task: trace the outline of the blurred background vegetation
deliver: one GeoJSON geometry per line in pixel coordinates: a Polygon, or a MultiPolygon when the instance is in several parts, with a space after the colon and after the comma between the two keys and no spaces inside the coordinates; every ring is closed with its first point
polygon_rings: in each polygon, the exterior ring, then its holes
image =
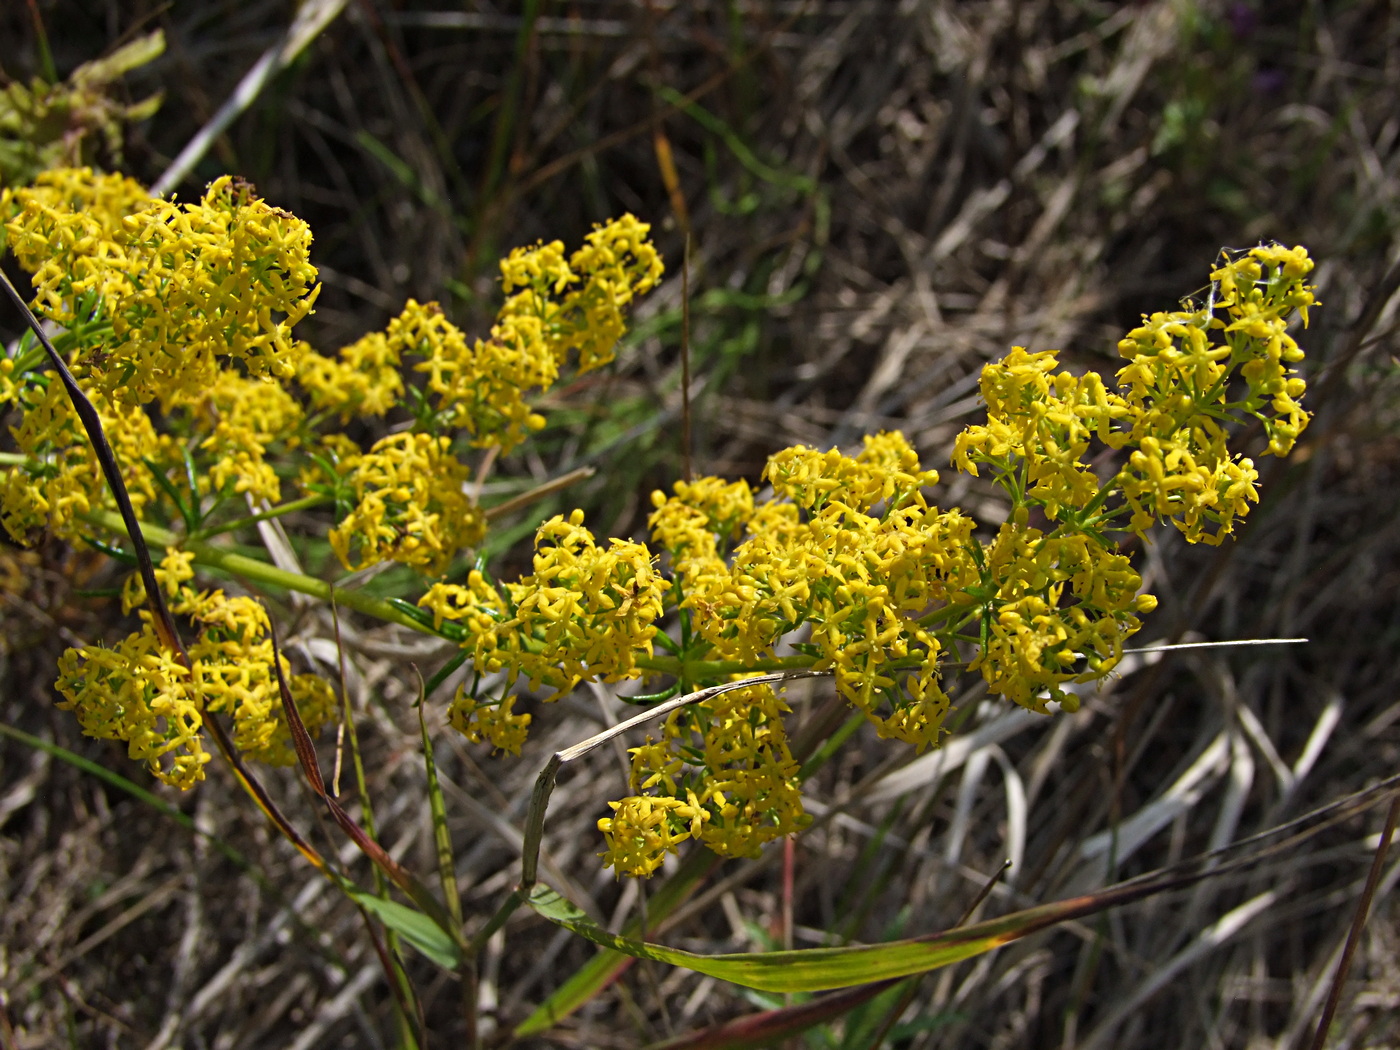
{"type": "MultiPolygon", "coordinates": [[[[688,239],[695,470],[756,480],[766,455],[789,444],[850,445],[866,432],[899,427],[941,469],[957,429],[978,417],[978,369],[1014,345],[1059,349],[1074,368],[1114,369],[1116,341],[1140,316],[1200,291],[1219,249],[1272,240],[1309,247],[1322,306],[1304,336],[1314,424],[1288,463],[1262,462],[1263,501],[1233,544],[1199,551],[1164,533],[1139,554],[1161,605],[1140,640],[1308,637],[1307,645],[1182,653],[1123,674],[1071,716],[1005,727],[940,769],[858,732],[806,788],[819,824],[798,840],[790,891],[780,878],[781,849],[757,862],[727,862],[657,937],[701,951],[745,950],[913,935],[954,925],[1009,852],[1020,860],[979,914],[1053,900],[1270,827],[1396,771],[1400,486],[1395,297],[1400,191],[1400,19],[1391,3],[1033,0],[525,0],[516,3],[355,0],[272,78],[175,189],[184,198],[227,171],[312,224],[324,294],[299,333],[326,353],[383,324],[411,297],[437,300],[467,332],[482,332],[495,312],[500,254],[544,237],[577,244],[594,223],[628,210],[652,224],[670,276],[640,309],[619,364],[549,395],[549,429],[497,466],[493,500],[584,465],[594,478],[501,523],[491,553],[504,573],[527,564],[521,540],[547,515],[581,505],[601,536],[641,531],[650,493],[680,473],[682,259],[688,239]]],[[[237,862],[135,798],[31,746],[0,738],[0,1044],[163,1047],[382,1046],[392,1002],[352,909],[283,847],[222,777],[170,802],[244,859],[237,862]]],[[[1375,812],[1322,833],[1302,852],[930,975],[910,1001],[821,1026],[794,1045],[921,1047],[1299,1047],[1310,1037],[1380,825],[1375,812]]],[[[293,13],[286,3],[17,0],[0,8],[0,169],[11,179],[57,155],[76,156],[154,184],[264,55],[283,46],[293,13]],[[160,29],[163,53],[120,51],[160,29]]],[[[52,710],[54,663],[62,647],[120,631],[114,602],[85,596],[116,579],[100,556],[54,544],[1,551],[0,720],[127,773],[121,750],[81,738],[71,717],[52,710]]],[[[435,669],[443,650],[370,623],[345,624],[352,698],[362,711],[375,806],[387,846],[427,871],[432,864],[409,665],[435,669]]],[[[513,878],[520,816],[542,757],[615,717],[613,700],[583,694],[548,712],[523,759],[504,762],[457,741],[440,750],[468,907],[487,912],[513,878]]],[[[692,974],[638,966],[532,1045],[639,1046],[778,1003],[692,974]]],[[[626,780],[614,753],[565,784],[545,844],[581,901],[612,923],[637,914],[649,887],[615,883],[600,869],[595,821],[626,780]]],[[[524,919],[487,953],[485,1004],[501,1037],[593,953],[584,943],[524,919]]],[[[1330,1046],[1382,1046],[1400,1041],[1400,950],[1390,863],[1330,1046]]],[[[992,491],[947,470],[936,496],[994,526],[1004,512],[992,491]]],[[[458,1022],[453,991],[424,968],[421,986],[431,1026],[447,1046],[458,1022]]],[[[290,773],[269,780],[309,827],[314,814],[290,773]]],[[[302,616],[302,655],[325,661],[330,636],[302,616]]],[[[967,731],[1005,717],[967,694],[967,731]]]]}

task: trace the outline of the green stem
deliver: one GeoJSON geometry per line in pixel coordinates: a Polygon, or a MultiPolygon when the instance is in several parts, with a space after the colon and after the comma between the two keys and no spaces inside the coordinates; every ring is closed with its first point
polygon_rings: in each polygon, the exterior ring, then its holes
{"type": "Polygon", "coordinates": [[[489,939],[525,901],[525,893],[518,888],[511,892],[502,904],[482,928],[476,934],[469,943],[464,953],[465,958],[475,960],[480,954],[489,939]]]}
{"type": "MultiPolygon", "coordinates": [[[[339,588],[326,581],[281,569],[268,563],[193,539],[184,538],[165,528],[149,523],[141,523],[141,530],[150,544],[162,548],[177,547],[193,554],[196,564],[225,571],[247,581],[305,594],[341,605],[388,622],[399,624],[427,634],[436,634],[431,628],[396,609],[389,601],[373,597],[359,590],[339,588]]],[[[80,516],[89,523],[119,535],[127,534],[120,515],[113,511],[97,510],[80,516]]]]}

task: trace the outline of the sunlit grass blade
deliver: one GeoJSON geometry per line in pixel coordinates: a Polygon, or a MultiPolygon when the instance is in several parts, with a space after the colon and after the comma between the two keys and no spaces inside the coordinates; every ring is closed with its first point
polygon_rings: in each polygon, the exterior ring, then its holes
{"type": "Polygon", "coordinates": [[[981,954],[1058,924],[1225,874],[1290,849],[1324,829],[1394,795],[1400,785],[1400,774],[1363,791],[1357,792],[1291,822],[1226,847],[1089,894],[1026,909],[1002,917],[932,935],[882,944],[759,953],[701,955],[613,934],[594,923],[579,908],[542,883],[535,887],[526,902],[536,913],[601,946],[635,957],[677,966],[756,990],[787,993],[830,990],[923,973],[981,954]]]}
{"type": "Polygon", "coordinates": [[[1047,906],[926,940],[910,940],[879,945],[736,954],[702,955],[611,934],[591,921],[584,913],[547,886],[540,885],[527,901],[537,913],[593,942],[634,957],[678,966],[738,985],[764,991],[786,993],[833,990],[869,983],[871,979],[900,978],[935,969],[985,952],[1053,924],[1109,905],[1089,897],[1047,906]]]}

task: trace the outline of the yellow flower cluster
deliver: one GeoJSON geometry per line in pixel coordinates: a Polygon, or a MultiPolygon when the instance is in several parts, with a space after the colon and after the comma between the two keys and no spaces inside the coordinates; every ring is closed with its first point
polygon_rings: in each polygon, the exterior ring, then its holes
{"type": "Polygon", "coordinates": [[[1095,680],[1109,673],[1121,658],[1123,642],[1142,626],[1134,613],[1149,611],[1157,604],[1151,595],[1137,595],[1142,582],[1126,556],[1105,549],[1096,539],[1081,533],[1049,534],[1015,521],[1003,525],[993,543],[982,553],[981,584],[971,590],[984,596],[979,650],[970,667],[981,670],[990,690],[1033,710],[1046,712],[1045,700],[1053,699],[1069,710],[1077,709],[1077,698],[1060,687],[1065,683],[1095,680]]]}
{"type": "Polygon", "coordinates": [[[1082,376],[1056,371],[1059,359],[1054,351],[1031,353],[1017,346],[1003,360],[986,365],[981,376],[981,393],[987,405],[987,423],[966,427],[955,439],[953,461],[958,469],[978,476],[978,463],[993,464],[999,476],[1013,479],[1018,487],[1012,498],[1037,502],[1051,520],[1058,520],[1063,509],[1074,511],[1091,505],[1100,492],[1100,480],[1085,459],[1094,438],[1115,450],[1124,446],[1130,435],[1113,427],[1133,412],[1125,399],[1106,390],[1101,376],[1092,372],[1082,376]]]}
{"type": "Polygon", "coordinates": [[[203,718],[201,707],[191,690],[189,672],[166,651],[148,624],[112,649],[94,645],[66,650],[60,659],[57,687],[64,697],[57,707],[74,711],[86,736],[126,742],[130,759],[146,763],[151,773],[164,782],[186,788],[203,778],[203,770],[210,757],[202,741],[203,718]]]}
{"type": "Polygon", "coordinates": [[[438,339],[426,330],[419,348],[423,361],[415,367],[426,374],[428,390],[437,396],[436,406],[451,425],[467,427],[478,445],[498,444],[508,451],[545,422],[525,405],[523,394],[533,388],[548,390],[575,349],[580,374],[609,362],[624,331],[623,315],[635,298],[658,284],[664,268],[648,238],[649,226],[626,214],[593,230],[583,246],[566,259],[562,242],[515,249],[501,264],[502,286],[507,297],[487,340],[478,340],[469,348],[460,336],[438,339]]]}
{"type": "MultiPolygon", "coordinates": [[[[294,355],[289,327],[310,311],[319,287],[307,258],[311,235],[304,223],[256,198],[251,187],[227,178],[216,181],[199,204],[184,205],[153,199],[133,180],[81,168],[46,172],[33,187],[6,191],[0,201],[5,243],[33,274],[37,310],[70,330],[58,340],[71,351],[70,365],[97,408],[138,513],[161,498],[157,475],[186,477],[192,502],[224,489],[275,502],[281,486],[267,459],[268,446],[281,439],[283,450],[295,447],[303,410],[271,377],[286,377],[294,355]],[[143,406],[159,398],[166,425],[190,439],[157,427],[143,406]],[[187,461],[186,446],[204,454],[187,461]]],[[[60,383],[30,355],[21,372],[15,359],[5,359],[0,394],[24,411],[12,434],[25,463],[6,470],[0,495],[0,518],[11,536],[24,542],[41,526],[66,539],[76,538],[74,516],[113,505],[89,442],[60,383]]]]}
{"type": "Polygon", "coordinates": [[[1295,310],[1306,320],[1315,297],[1303,281],[1314,265],[1304,249],[1262,246],[1227,260],[1212,273],[1212,300],[1196,309],[1153,314],[1118,344],[1119,353],[1130,361],[1116,376],[1121,393],[1107,392],[1099,375],[1058,372],[1055,353],[1027,353],[1022,347],[984,370],[981,389],[988,406],[988,423],[967,428],[956,440],[954,459],[959,468],[977,475],[979,463],[990,465],[1018,504],[1036,502],[1051,520],[1092,531],[1123,527],[1140,534],[1157,521],[1169,520],[1193,542],[1220,543],[1258,497],[1253,460],[1228,450],[1229,424],[1259,420],[1269,436],[1266,454],[1287,455],[1309,418],[1299,403],[1306,384],[1290,367],[1304,355],[1286,329],[1295,310]],[[1089,464],[1094,439],[1109,449],[1128,449],[1127,461],[1115,477],[1102,483],[1089,464]]]}
{"type": "MultiPolygon", "coordinates": [[[[312,495],[332,494],[351,510],[330,537],[347,568],[393,558],[429,574],[440,574],[457,551],[481,540],[483,519],[463,489],[468,470],[450,453],[450,430],[462,428],[475,445],[509,449],[544,423],[525,398],[550,387],[574,349],[584,370],[610,360],[628,305],[658,282],[663,267],[643,225],[630,216],[599,226],[567,261],[559,244],[516,250],[501,266],[507,299],[488,340],[470,343],[434,303],[410,302],[383,332],[371,333],[329,358],[291,339],[291,327],[310,312],[320,289],[308,256],[312,234],[301,220],[260,200],[248,184],[225,176],[194,205],[155,199],[130,178],[62,168],[0,196],[1,241],[33,275],[36,311],[69,330],[59,339],[81,384],[99,407],[138,510],[159,503],[172,477],[191,490],[179,511],[186,521],[199,521],[232,494],[275,505],[282,497],[277,465],[299,449],[321,462],[300,472],[312,495]],[[324,419],[380,418],[414,402],[415,434],[393,436],[362,453],[340,435],[316,436],[313,428],[324,419]],[[424,373],[425,396],[414,401],[403,369],[424,373]],[[160,429],[142,408],[159,398],[160,429]],[[287,384],[295,377],[307,406],[287,384]]],[[[24,464],[6,469],[0,492],[0,521],[21,541],[43,526],[72,539],[74,517],[112,504],[84,434],[60,389],[33,353],[0,362],[0,403],[15,402],[26,413],[15,435],[24,464]]]]}
{"type": "MultiPolygon", "coordinates": [[[[273,666],[274,655],[265,608],[251,597],[227,596],[220,590],[196,592],[188,588],[172,607],[176,613],[188,616],[201,630],[189,652],[193,669],[193,693],[202,700],[206,710],[224,712],[234,721],[233,744],[246,756],[273,765],[293,765],[296,760],[273,666]]],[[[336,716],[336,699],[327,681],[313,674],[292,675],[284,656],[281,665],[299,715],[312,735],[336,716]]]]}
{"type": "Polygon", "coordinates": [[[584,680],[614,681],[638,675],[637,657],[651,654],[656,620],[661,614],[666,581],[654,571],[649,550],[642,544],[614,539],[604,548],[582,524],[583,512],[576,509],[567,519],[556,515],[537,530],[534,573],[497,591],[475,572],[466,586],[437,583],[420,601],[439,620],[466,621],[477,668],[484,672],[507,670],[510,683],[524,677],[533,689],[546,684],[554,691],[547,699],[557,700],[584,680]]]}
{"type": "MultiPolygon", "coordinates": [[[[10,432],[18,452],[26,457],[26,466],[6,469],[0,479],[0,523],[15,541],[28,544],[42,528],[69,541],[79,538],[79,517],[95,509],[114,505],[98,462],[64,388],[53,376],[42,382],[29,382],[16,391],[15,401],[24,414],[10,432]]],[[[158,498],[158,490],[145,459],[160,469],[170,469],[181,462],[179,443],[171,435],[158,433],[146,412],[138,406],[114,405],[99,393],[93,399],[137,513],[158,498]]]]}
{"type": "Polygon", "coordinates": [[[563,244],[557,241],[530,249],[516,249],[501,263],[502,283],[507,297],[491,339],[523,355],[540,359],[540,369],[560,368],[571,350],[578,350],[580,373],[611,362],[615,345],[625,331],[625,311],[637,296],[654,288],[663,274],[663,263],[649,240],[650,227],[629,214],[597,227],[586,238],[585,245],[565,260],[563,244]]]}
{"type": "Polygon", "coordinates": [[[782,718],[789,710],[767,685],[732,690],[672,713],[665,724],[663,740],[632,749],[631,788],[636,791],[656,790],[656,795],[635,795],[610,805],[615,814],[597,822],[609,845],[604,861],[626,875],[650,876],[679,843],[695,837],[721,856],[756,857],[764,843],[798,831],[811,821],[802,808],[797,765],[790,752],[782,718]]]}
{"type": "MultiPolygon", "coordinates": [[[[220,590],[198,592],[184,584],[193,576],[188,552],[170,551],[156,574],[176,613],[190,617],[201,631],[189,651],[191,671],[177,663],[155,635],[148,613],[142,612],[143,626],[111,649],[95,644],[67,650],[60,660],[57,687],[64,698],[57,706],[74,711],[85,734],[127,743],[130,758],[145,762],[153,775],[168,784],[188,789],[201,779],[209,756],[203,741],[203,721],[209,712],[222,712],[232,719],[234,744],[245,756],[276,765],[291,765],[295,758],[272,663],[273,652],[265,609],[250,597],[228,596],[220,590]]],[[[288,676],[288,684],[306,727],[313,733],[336,716],[335,698],[327,683],[313,674],[288,676]]],[[[123,593],[127,607],[145,600],[138,577],[123,593]]],[[[284,676],[291,671],[283,657],[284,676]]]]}
{"type": "Polygon", "coordinates": [[[33,278],[37,311],[65,326],[105,323],[100,352],[88,351],[72,363],[96,388],[121,404],[144,404],[158,397],[166,407],[183,398],[196,399],[213,383],[222,358],[238,359],[251,375],[289,376],[291,369],[291,327],[310,312],[320,289],[309,256],[311,233],[305,222],[258,199],[250,186],[226,176],[213,182],[199,204],[187,205],[151,198],[132,180],[94,174],[90,169],[63,169],[41,175],[33,187],[5,191],[0,203],[7,246],[33,278]]]}
{"type": "Polygon", "coordinates": [[[203,417],[190,429],[208,434],[198,447],[210,457],[206,483],[215,492],[230,488],[237,493],[248,493],[255,499],[275,503],[281,500],[281,481],[267,457],[270,446],[285,454],[301,445],[300,430],[305,417],[304,410],[281,384],[241,376],[230,370],[222,370],[203,401],[189,406],[188,412],[203,417]]]}
{"type": "MultiPolygon", "coordinates": [[[[974,523],[958,512],[929,507],[922,489],[937,482],[937,472],[924,470],[902,434],[886,433],[865,439],[865,449],[856,457],[798,447],[773,455],[764,471],[776,493],[773,499],[727,521],[704,508],[704,497],[722,485],[716,478],[676,488],[673,497],[653,494],[652,539],[667,552],[697,636],[723,658],[751,662],[763,659],[784,636],[806,625],[812,654],[835,672],[838,689],[873,721],[880,733],[924,746],[936,741],[949,702],[938,685],[941,642],[921,621],[939,606],[964,600],[958,592],[977,581],[976,567],[966,553],[974,523]],[[718,554],[719,528],[731,535],[740,526],[748,534],[727,559],[718,554]]],[[[730,497],[728,507],[743,508],[744,502],[730,497]]]]}
{"type": "Polygon", "coordinates": [[[483,514],[465,490],[471,471],[450,452],[450,439],[419,432],[391,435],[375,443],[367,454],[349,457],[342,465],[348,472],[348,483],[357,501],[349,514],[328,534],[333,549],[347,568],[357,568],[392,559],[434,576],[443,572],[456,552],[479,542],[486,532],[483,514]]]}
{"type": "MultiPolygon", "coordinates": [[[[1271,453],[1286,453],[1308,419],[1297,403],[1304,384],[1289,368],[1302,354],[1285,330],[1289,316],[1314,302],[1302,280],[1312,267],[1303,250],[1266,247],[1227,260],[1214,272],[1212,300],[1204,307],[1150,317],[1119,346],[1128,361],[1111,391],[1099,375],[1063,372],[1054,353],[1016,349],[981,375],[988,421],[968,428],[955,441],[954,463],[974,476],[987,467],[1011,500],[1011,516],[989,537],[979,536],[972,518],[928,504],[926,491],[939,481],[900,434],[876,434],[856,456],[798,447],[776,453],[764,469],[774,497],[758,504],[747,484],[706,477],[654,495],[650,539],[665,556],[670,585],[653,589],[679,616],[679,639],[663,637],[684,682],[774,667],[778,645],[786,641],[810,666],[833,671],[838,690],[885,735],[922,747],[937,744],[950,705],[941,680],[947,666],[979,670],[991,691],[1036,711],[1078,703],[1065,686],[1109,674],[1155,600],[1111,537],[1169,519],[1192,541],[1219,542],[1256,499],[1253,465],[1225,445],[1230,424],[1258,418],[1268,430],[1271,453]],[[1101,463],[1116,452],[1120,469],[1106,475],[1101,463]]],[[[761,690],[745,690],[673,713],[661,739],[633,750],[632,796],[612,805],[614,815],[601,821],[608,863],[627,874],[648,875],[681,843],[694,838],[727,855],[751,855],[763,842],[801,827],[803,819],[779,703],[761,690]]],[[[497,590],[476,578],[472,589],[445,589],[424,599],[437,616],[461,622],[481,670],[500,670],[563,690],[584,678],[637,674],[636,659],[651,655],[654,629],[639,637],[578,603],[596,583],[553,590],[539,558],[535,578],[497,590]]],[[[593,550],[578,515],[542,528],[542,545],[573,535],[570,546],[593,550]]],[[[640,549],[628,561],[640,575],[645,555],[640,549]]],[[[513,751],[527,726],[510,726],[513,751]]]]}
{"type": "Polygon", "coordinates": [[[605,866],[613,867],[618,873],[636,877],[648,877],[659,868],[666,854],[675,852],[682,842],[702,836],[707,812],[694,798],[684,800],[668,796],[634,796],[608,803],[614,814],[597,822],[607,841],[609,849],[602,854],[605,866]]]}
{"type": "Polygon", "coordinates": [[[338,413],[343,422],[355,415],[382,415],[403,399],[404,385],[400,369],[405,360],[414,361],[413,370],[425,375],[436,427],[462,427],[470,433],[476,446],[498,445],[507,452],[544,424],[544,418],[531,410],[525,398],[531,390],[548,391],[573,351],[578,350],[580,373],[611,362],[616,342],[624,332],[624,314],[635,298],[655,286],[663,271],[660,258],[648,239],[649,227],[628,214],[594,229],[583,247],[566,260],[561,242],[514,250],[501,264],[502,284],[507,297],[488,339],[469,342],[463,332],[448,321],[437,304],[411,301],[384,333],[373,333],[340,351],[339,360],[308,352],[301,360],[298,377],[316,409],[338,413]]]}
{"type": "MultiPolygon", "coordinates": [[[[314,410],[337,415],[342,425],[357,417],[382,417],[399,404],[404,392],[401,363],[404,346],[390,340],[385,332],[374,332],[341,349],[338,358],[326,357],[307,347],[297,359],[297,378],[314,410]]],[[[405,312],[425,310],[415,300],[409,300],[405,312]]]]}
{"type": "MultiPolygon", "coordinates": [[[[476,446],[509,450],[544,423],[526,398],[549,389],[574,354],[583,372],[610,361],[631,303],[660,280],[662,265],[644,224],[629,216],[601,225],[568,257],[559,243],[515,250],[501,265],[506,300],[488,339],[469,341],[436,304],[411,302],[386,326],[328,357],[291,338],[292,327],[311,312],[319,292],[306,223],[260,200],[249,184],[225,176],[192,204],[152,198],[136,181],[86,169],[59,169],[0,195],[0,241],[33,276],[36,311],[60,328],[55,341],[99,413],[136,511],[150,521],[204,531],[230,496],[263,505],[281,503],[283,476],[298,476],[311,504],[323,498],[345,514],[328,538],[347,569],[392,559],[434,576],[484,536],[484,518],[467,491],[470,470],[453,452],[455,430],[476,446]],[[326,420],[380,419],[394,412],[411,416],[413,427],[362,449],[342,433],[317,433],[326,420]]],[[[198,625],[191,676],[163,655],[149,626],[110,649],[92,645],[66,654],[59,687],[89,732],[123,741],[164,780],[187,787],[203,774],[202,719],[213,710],[229,714],[238,748],[268,762],[290,761],[263,612],[249,600],[195,589],[190,555],[173,549],[156,572],[175,609],[198,625]]],[[[427,600],[483,638],[478,659],[564,690],[586,675],[616,678],[636,673],[635,654],[648,652],[664,586],[643,546],[615,541],[601,548],[575,518],[545,528],[533,576],[498,592],[477,575],[460,592],[469,602],[434,589],[427,600]],[[567,656],[551,662],[550,645],[567,656]]],[[[0,405],[20,410],[12,433],[17,453],[0,475],[0,524],[22,543],[44,528],[71,542],[92,527],[91,513],[115,505],[69,398],[37,349],[24,342],[14,357],[0,356],[0,405]]],[[[468,735],[517,752],[531,718],[513,713],[513,696],[493,701],[462,695],[452,708],[452,723],[468,735]]],[[[330,690],[312,677],[291,680],[310,729],[329,718],[330,690]]],[[[138,579],[123,589],[128,611],[144,599],[138,579]]]]}
{"type": "MultiPolygon", "coordinates": [[[[832,671],[837,689],[881,734],[922,748],[938,744],[950,706],[943,675],[968,667],[995,693],[1036,711],[1077,702],[1065,686],[1107,675],[1154,601],[1115,538],[1169,520],[1192,542],[1221,543],[1258,498],[1254,462],[1228,447],[1233,425],[1261,423],[1272,455],[1287,454],[1308,422],[1289,319],[1314,305],[1306,251],[1273,245],[1227,255],[1214,272],[1207,302],[1148,317],[1119,344],[1118,382],[1062,369],[1057,354],[1016,348],[980,376],[988,419],[957,436],[953,464],[1004,488],[1010,514],[995,530],[928,501],[938,478],[900,433],[871,436],[857,455],[794,446],[773,455],[763,473],[773,495],[759,501],[747,483],[704,477],[652,495],[650,543],[596,539],[578,510],[539,527],[531,575],[497,585],[480,572],[432,585],[418,604],[471,654],[476,674],[452,699],[449,722],[469,738],[518,754],[533,718],[515,710],[521,685],[557,699],[584,681],[616,681],[664,670],[683,688],[796,664],[832,671]],[[481,696],[481,677],[503,672],[499,695],[481,696]]],[[[86,170],[58,171],[0,197],[3,243],[34,276],[37,309],[66,330],[59,340],[102,417],[138,512],[170,515],[172,501],[191,530],[231,496],[277,504],[289,457],[298,455],[302,490],[345,513],[328,538],[347,569],[391,559],[438,577],[486,532],[453,443],[510,450],[545,423],[526,398],[549,389],[575,354],[580,373],[611,361],[628,309],[663,273],[646,226],[629,215],[596,228],[572,255],[558,241],[515,250],[500,265],[505,302],[487,339],[468,340],[435,303],[410,302],[388,325],[327,357],[291,339],[291,327],[312,310],[318,290],[306,224],[258,199],[247,184],[222,178],[194,205],[152,199],[135,182],[86,170]],[[367,449],[320,426],[396,414],[407,424],[367,449]]],[[[157,571],[174,609],[199,627],[188,672],[163,653],[149,624],[111,649],[90,646],[64,654],[58,687],[88,733],[121,741],[165,781],[187,787],[203,775],[202,719],[224,712],[241,751],[270,762],[292,761],[264,611],[252,600],[194,588],[191,556],[174,548],[157,571]]],[[[656,740],[632,750],[631,791],[602,822],[610,866],[646,876],[691,838],[727,856],[748,856],[806,823],[783,721],[788,708],[765,686],[749,686],[673,712],[656,740]]],[[[74,539],[83,515],[112,502],[65,392],[30,347],[0,361],[0,402],[23,412],[12,432],[19,456],[0,484],[0,523],[20,540],[42,527],[74,539]]],[[[310,729],[334,715],[325,683],[302,675],[291,685],[310,729]]]]}
{"type": "Polygon", "coordinates": [[[459,687],[448,710],[449,724],[473,742],[488,741],[495,750],[519,755],[533,717],[528,713],[515,713],[513,708],[517,698],[509,695],[495,701],[482,701],[472,696],[465,684],[459,687]]]}

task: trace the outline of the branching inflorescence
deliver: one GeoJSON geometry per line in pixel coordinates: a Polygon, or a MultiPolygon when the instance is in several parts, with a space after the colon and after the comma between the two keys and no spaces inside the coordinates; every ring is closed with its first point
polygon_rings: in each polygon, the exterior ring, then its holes
{"type": "MultiPolygon", "coordinates": [[[[579,511],[549,519],[537,530],[532,574],[498,583],[462,557],[485,537],[486,519],[469,492],[469,448],[512,449],[545,423],[529,403],[570,365],[583,372],[610,362],[634,298],[656,286],[663,268],[644,225],[629,216],[598,227],[572,255],[559,242],[514,250],[501,266],[505,303],[487,338],[468,341],[435,304],[410,303],[385,329],[327,356],[291,336],[318,293],[306,224],[259,199],[248,184],[220,178],[197,205],[153,199],[129,179],[60,169],[0,198],[5,244],[34,276],[36,310],[65,331],[59,343],[101,413],[136,508],[153,523],[182,523],[188,549],[172,543],[157,575],[174,609],[198,629],[189,671],[163,652],[150,623],[118,644],[68,650],[61,663],[58,688],[88,734],[121,741],[161,779],[187,788],[203,776],[202,720],[222,711],[243,753],[272,763],[292,761],[264,610],[253,599],[195,586],[196,546],[235,516],[323,505],[337,509],[327,538],[347,570],[394,560],[431,578],[420,602],[423,627],[459,639],[472,668],[447,710],[453,728],[518,754],[533,716],[518,710],[522,691],[555,701],[583,682],[669,677],[672,692],[786,667],[830,670],[840,693],[886,738],[937,747],[950,709],[946,675],[977,670],[990,691],[1037,712],[1078,703],[1067,686],[1107,676],[1154,602],[1117,540],[1169,520],[1191,542],[1221,543],[1258,498],[1254,462],[1228,445],[1233,428],[1261,424],[1270,455],[1287,455],[1307,421],[1289,319],[1313,305],[1307,252],[1273,245],[1223,255],[1205,303],[1149,316],[1117,346],[1124,360],[1113,390],[1099,374],[1062,371],[1055,353],[1016,349],[981,374],[988,419],[957,436],[953,465],[999,484],[1011,502],[1007,519],[990,535],[965,514],[927,502],[938,479],[899,432],[869,436],[859,454],[791,447],[769,458],[764,499],[745,482],[703,477],[653,495],[649,542],[596,538],[579,511]],[[405,423],[364,450],[344,434],[345,423],[390,416],[405,423]]],[[[631,794],[601,822],[608,864],[629,875],[649,875],[678,844],[693,837],[723,855],[746,856],[805,825],[797,768],[784,730],[785,703],[764,684],[677,709],[632,755],[631,794]]],[[[71,541],[92,533],[112,501],[80,425],[38,351],[25,342],[0,364],[0,401],[18,410],[0,501],[4,528],[22,542],[42,528],[71,541]]],[[[310,728],[334,718],[333,694],[319,678],[290,678],[301,716],[310,728]]],[[[130,608],[142,600],[137,582],[124,595],[130,608]]]]}

